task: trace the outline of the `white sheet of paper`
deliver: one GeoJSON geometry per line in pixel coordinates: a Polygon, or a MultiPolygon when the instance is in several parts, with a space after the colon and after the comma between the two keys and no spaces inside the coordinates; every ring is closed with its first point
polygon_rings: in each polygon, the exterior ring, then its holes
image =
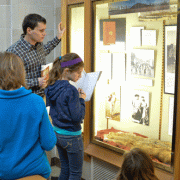
{"type": "Polygon", "coordinates": [[[170,97],[169,100],[169,123],[168,134],[171,135],[172,135],[173,129],[173,120],[174,106],[174,97],[170,97]]]}
{"type": "Polygon", "coordinates": [[[125,81],[125,69],[126,71],[125,62],[125,53],[113,53],[112,66],[112,80],[116,80],[116,82],[121,83],[125,81]]]}
{"type": "Polygon", "coordinates": [[[142,30],[142,46],[146,45],[149,46],[156,46],[156,30],[142,30]]]}
{"type": "Polygon", "coordinates": [[[84,70],[82,73],[82,77],[75,83],[73,82],[69,82],[73,85],[78,89],[79,88],[81,88],[86,94],[85,102],[86,101],[90,101],[92,95],[96,84],[98,80],[101,73],[101,71],[86,73],[84,70]]]}
{"type": "Polygon", "coordinates": [[[134,46],[141,46],[141,41],[142,37],[141,39],[142,33],[142,29],[143,31],[144,27],[131,27],[130,31],[131,37],[131,45],[134,46]]]}

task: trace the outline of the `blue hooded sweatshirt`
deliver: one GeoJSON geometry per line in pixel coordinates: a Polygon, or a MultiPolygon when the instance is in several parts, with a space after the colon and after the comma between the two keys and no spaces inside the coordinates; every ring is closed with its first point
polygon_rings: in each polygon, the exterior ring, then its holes
{"type": "Polygon", "coordinates": [[[80,131],[81,129],[81,125],[83,118],[84,120],[85,112],[85,102],[83,98],[79,98],[79,94],[77,89],[66,80],[57,80],[54,84],[49,86],[45,89],[46,101],[46,105],[51,107],[50,108],[50,115],[52,119],[52,122],[54,126],[64,130],[73,132],[80,131]]]}
{"type": "Polygon", "coordinates": [[[40,175],[46,178],[48,178],[51,172],[51,169],[48,160],[46,156],[45,150],[50,151],[55,145],[57,140],[51,124],[47,113],[45,104],[41,96],[31,93],[33,92],[22,87],[12,91],[0,90],[0,179],[13,180],[32,175],[40,175]]]}

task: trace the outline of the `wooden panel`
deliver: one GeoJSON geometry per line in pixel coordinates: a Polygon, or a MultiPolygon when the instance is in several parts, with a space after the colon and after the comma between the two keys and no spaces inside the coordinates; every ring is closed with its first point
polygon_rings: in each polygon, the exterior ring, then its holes
{"type": "Polygon", "coordinates": [[[68,5],[70,5],[75,4],[84,3],[84,0],[68,0],[68,5]]]}
{"type": "Polygon", "coordinates": [[[119,167],[121,167],[123,160],[123,159],[122,155],[119,154],[112,151],[96,145],[94,144],[89,144],[85,150],[84,152],[89,155],[97,158],[113,165],[119,167]]]}
{"type": "Polygon", "coordinates": [[[176,180],[180,179],[180,137],[179,139],[180,135],[180,101],[180,62],[179,64],[180,58],[180,25],[180,21],[179,23],[180,18],[180,14],[178,14],[177,29],[177,47],[178,51],[176,50],[177,57],[176,66],[176,86],[177,84],[175,91],[175,96],[178,97],[174,99],[174,103],[175,107],[174,111],[174,115],[176,119],[176,121],[173,130],[175,134],[175,150],[174,167],[174,179],[176,180]]]}
{"type": "MultiPolygon", "coordinates": [[[[86,72],[91,72],[92,70],[91,62],[92,60],[92,40],[92,26],[93,28],[92,21],[92,4],[91,0],[86,0],[84,4],[84,8],[85,15],[84,20],[85,18],[84,27],[85,31],[84,32],[84,61],[85,65],[84,68],[86,72]]],[[[86,102],[86,112],[84,122],[84,147],[86,148],[90,142],[90,130],[92,122],[91,121],[92,111],[91,109],[92,101],[88,101],[90,102],[86,102]]]]}

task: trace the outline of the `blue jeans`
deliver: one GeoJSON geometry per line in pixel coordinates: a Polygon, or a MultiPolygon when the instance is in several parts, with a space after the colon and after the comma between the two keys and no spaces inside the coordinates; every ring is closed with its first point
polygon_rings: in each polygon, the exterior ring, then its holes
{"type": "Polygon", "coordinates": [[[56,143],[58,151],[61,164],[61,172],[59,176],[58,180],[81,180],[82,172],[83,161],[84,157],[83,144],[82,136],[81,135],[75,136],[67,136],[56,133],[57,139],[57,143],[56,143]]]}

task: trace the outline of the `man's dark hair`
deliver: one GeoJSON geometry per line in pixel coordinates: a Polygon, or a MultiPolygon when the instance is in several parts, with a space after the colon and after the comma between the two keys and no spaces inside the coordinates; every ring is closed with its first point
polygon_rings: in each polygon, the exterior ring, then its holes
{"type": "Polygon", "coordinates": [[[30,14],[26,16],[25,17],[23,21],[22,26],[22,28],[25,36],[27,32],[27,28],[29,27],[33,30],[36,26],[37,27],[39,22],[41,22],[45,24],[46,24],[46,19],[40,15],[36,14],[30,14]]]}

